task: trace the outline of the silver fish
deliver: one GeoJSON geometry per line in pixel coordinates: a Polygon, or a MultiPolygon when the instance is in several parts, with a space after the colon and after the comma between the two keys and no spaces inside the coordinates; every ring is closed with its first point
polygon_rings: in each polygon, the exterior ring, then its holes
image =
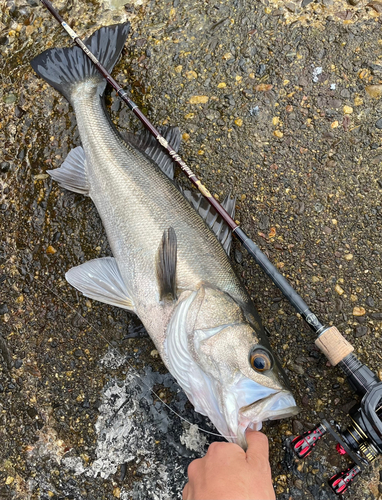
{"type": "MultiPolygon", "coordinates": [[[[272,352],[257,313],[248,294],[234,272],[225,250],[229,250],[231,236],[211,212],[205,208],[195,193],[181,192],[172,181],[173,168],[160,146],[146,134],[122,138],[105,112],[102,98],[106,84],[95,68],[78,47],[46,50],[30,62],[35,71],[69,100],[75,112],[82,145],[72,150],[60,168],[48,172],[62,187],[89,196],[96,206],[106,231],[113,256],[90,261],[67,271],[66,278],[70,283],[88,297],[124,308],[138,315],[150,335],[166,366],[180,384],[197,411],[208,416],[224,437],[245,447],[245,431],[248,427],[258,429],[264,420],[288,417],[299,411],[287,386],[281,366],[272,352]]],[[[119,56],[129,31],[128,23],[100,28],[85,43],[110,73],[119,56]]],[[[180,136],[178,128],[166,131],[168,140],[179,144],[180,136]]],[[[225,207],[232,212],[235,202],[227,198],[225,207]]]]}

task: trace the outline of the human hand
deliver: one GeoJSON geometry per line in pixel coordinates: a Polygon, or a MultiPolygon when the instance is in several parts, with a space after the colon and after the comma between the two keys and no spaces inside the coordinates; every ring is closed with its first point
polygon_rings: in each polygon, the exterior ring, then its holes
{"type": "Polygon", "coordinates": [[[246,453],[238,444],[219,442],[215,442],[210,445],[206,454],[203,458],[194,460],[188,467],[188,475],[189,481],[183,489],[183,500],[275,500],[275,495],[272,483],[269,455],[268,438],[261,432],[248,430],[246,436],[248,447],[246,453]]]}

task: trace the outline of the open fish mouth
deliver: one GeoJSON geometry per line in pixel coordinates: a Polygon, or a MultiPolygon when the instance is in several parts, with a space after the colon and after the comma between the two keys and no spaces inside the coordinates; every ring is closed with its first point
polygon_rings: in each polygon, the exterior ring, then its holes
{"type": "Polygon", "coordinates": [[[246,444],[245,433],[247,429],[256,430],[260,430],[262,427],[262,422],[269,420],[276,420],[290,417],[295,415],[300,411],[291,393],[287,390],[281,390],[269,395],[263,399],[257,401],[250,405],[240,408],[238,418],[237,441],[238,444],[245,448],[246,444]]]}

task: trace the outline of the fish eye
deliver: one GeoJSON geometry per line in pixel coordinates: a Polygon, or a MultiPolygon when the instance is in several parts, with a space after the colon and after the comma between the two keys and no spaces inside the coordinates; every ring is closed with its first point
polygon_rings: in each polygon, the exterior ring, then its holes
{"type": "Polygon", "coordinates": [[[268,370],[272,368],[273,362],[272,358],[269,352],[263,348],[257,348],[251,351],[250,357],[250,361],[251,367],[255,370],[259,372],[263,372],[268,370]]]}

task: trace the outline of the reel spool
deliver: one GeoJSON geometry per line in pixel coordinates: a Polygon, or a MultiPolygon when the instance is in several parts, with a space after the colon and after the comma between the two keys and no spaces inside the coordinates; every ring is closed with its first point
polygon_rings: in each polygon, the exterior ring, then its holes
{"type": "Polygon", "coordinates": [[[356,393],[362,397],[361,403],[354,406],[349,413],[351,424],[343,432],[337,423],[330,424],[325,419],[313,429],[293,439],[291,443],[292,449],[297,457],[301,459],[307,457],[323,436],[328,433],[337,441],[336,449],[339,454],[348,456],[353,460],[353,464],[343,471],[336,474],[329,479],[329,485],[337,495],[343,494],[354,480],[366,468],[382,453],[382,383],[373,372],[358,360],[354,354],[349,354],[337,363],[346,374],[349,383],[356,393]]]}

